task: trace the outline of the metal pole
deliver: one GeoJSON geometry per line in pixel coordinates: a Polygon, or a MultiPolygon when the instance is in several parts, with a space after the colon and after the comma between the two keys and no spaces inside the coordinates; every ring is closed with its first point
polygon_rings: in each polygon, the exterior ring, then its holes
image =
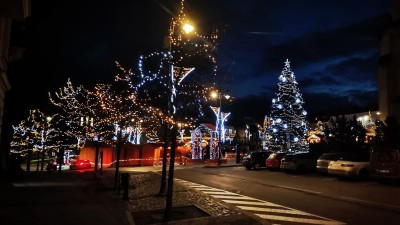
{"type": "Polygon", "coordinates": [[[100,152],[100,175],[102,175],[103,167],[103,152],[100,152]]]}
{"type": "Polygon", "coordinates": [[[164,138],[163,151],[162,170],[161,186],[160,187],[159,195],[165,195],[166,193],[166,188],[167,184],[166,177],[167,157],[168,141],[168,126],[167,122],[165,122],[163,123],[164,131],[164,138]]]}
{"type": "Polygon", "coordinates": [[[114,189],[117,189],[118,185],[119,177],[119,164],[120,154],[121,142],[122,130],[121,128],[118,132],[117,140],[116,151],[116,159],[115,174],[114,185],[114,189]]]}
{"type": "Polygon", "coordinates": [[[61,148],[59,153],[58,160],[58,172],[60,175],[61,171],[62,165],[63,164],[64,150],[65,149],[61,148]]]}
{"type": "Polygon", "coordinates": [[[173,192],[173,188],[174,168],[175,157],[176,147],[176,140],[177,130],[175,124],[172,129],[171,135],[171,144],[170,163],[168,179],[168,184],[167,197],[165,213],[164,217],[167,221],[170,218],[171,214],[172,202],[173,192]]]}
{"type": "Polygon", "coordinates": [[[44,165],[45,151],[45,142],[44,140],[43,145],[42,153],[41,156],[42,154],[41,165],[41,172],[43,172],[44,165]]]}
{"type": "MultiPolygon", "coordinates": [[[[95,161],[94,174],[95,179],[96,177],[98,168],[98,164],[99,150],[99,142],[97,139],[95,142],[95,161]]],[[[98,136],[97,138],[99,138],[98,136]]]]}
{"type": "Polygon", "coordinates": [[[222,110],[221,105],[222,107],[222,102],[221,93],[219,93],[219,111],[218,115],[219,119],[218,128],[218,165],[221,165],[221,140],[222,130],[221,132],[222,124],[222,110]]]}
{"type": "MultiPolygon", "coordinates": [[[[167,221],[170,218],[171,214],[172,201],[173,189],[173,183],[174,161],[175,156],[176,138],[176,131],[175,126],[174,124],[172,129],[171,136],[171,144],[170,159],[170,163],[168,181],[167,195],[165,212],[164,217],[167,221]]],[[[168,64],[169,62],[168,75],[168,87],[170,92],[168,96],[167,107],[167,113],[170,118],[173,113],[171,109],[172,105],[172,101],[173,95],[171,88],[172,88],[173,77],[174,75],[172,69],[173,71],[173,67],[172,58],[173,60],[172,51],[172,40],[171,40],[174,30],[173,20],[171,24],[172,33],[170,33],[169,50],[169,59],[168,64]]],[[[169,130],[169,124],[170,123],[166,122],[166,131],[169,130]]],[[[163,160],[167,160],[165,156],[163,160]]],[[[163,153],[166,155],[166,151],[163,153]]]]}
{"type": "Polygon", "coordinates": [[[37,151],[37,160],[36,165],[37,163],[36,168],[36,172],[39,172],[39,168],[40,158],[40,151],[37,151]]]}

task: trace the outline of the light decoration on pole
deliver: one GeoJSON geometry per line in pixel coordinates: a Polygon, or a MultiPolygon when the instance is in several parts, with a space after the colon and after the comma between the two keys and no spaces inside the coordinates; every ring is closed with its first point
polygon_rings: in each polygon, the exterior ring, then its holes
{"type": "Polygon", "coordinates": [[[194,127],[200,117],[204,115],[202,107],[202,99],[205,99],[208,94],[209,90],[206,83],[214,80],[205,77],[210,74],[216,76],[216,61],[213,52],[216,47],[218,36],[216,31],[208,36],[199,35],[196,31],[195,25],[188,18],[184,11],[184,1],[181,1],[181,8],[177,17],[172,19],[169,30],[168,39],[168,45],[165,52],[154,52],[146,56],[140,56],[138,66],[140,82],[138,85],[140,105],[151,105],[162,111],[163,115],[169,116],[168,120],[173,124],[178,120],[190,127],[194,127]],[[211,65],[212,69],[211,73],[195,69],[198,63],[204,63],[204,59],[211,65]]]}
{"type": "Polygon", "coordinates": [[[272,100],[270,124],[267,130],[268,136],[267,145],[267,149],[277,151],[281,150],[289,152],[307,152],[309,149],[309,144],[307,140],[308,127],[308,123],[306,120],[307,113],[303,106],[304,102],[294,75],[291,69],[289,60],[285,60],[285,65],[279,77],[278,89],[276,93],[276,97],[272,100]]]}
{"type": "MultiPolygon", "coordinates": [[[[142,81],[138,86],[140,90],[139,95],[140,105],[150,105],[161,111],[163,115],[167,115],[167,119],[159,119],[164,126],[165,134],[170,134],[171,138],[170,155],[170,161],[166,207],[165,215],[167,219],[169,217],[172,204],[173,176],[176,144],[176,140],[178,133],[178,121],[187,125],[185,127],[194,125],[203,114],[201,104],[201,100],[206,98],[207,94],[206,82],[213,79],[208,79],[202,74],[212,74],[198,69],[198,65],[202,65],[204,69],[205,60],[212,65],[214,73],[215,71],[215,59],[212,54],[218,37],[215,33],[208,37],[201,36],[197,34],[193,24],[184,13],[184,1],[181,1],[181,9],[177,17],[173,18],[170,25],[168,37],[169,42],[165,52],[159,53],[154,53],[147,57],[141,56],[139,63],[139,74],[142,81]],[[199,83],[195,80],[199,78],[203,79],[199,83]]],[[[166,166],[167,136],[165,136],[164,144],[163,169],[160,193],[164,193],[166,176],[166,166]]]]}
{"type": "MultiPolygon", "coordinates": [[[[214,153],[210,155],[214,155],[219,158],[219,157],[221,153],[221,144],[225,142],[225,129],[224,122],[227,120],[228,116],[232,113],[228,112],[222,112],[222,100],[224,99],[229,100],[230,96],[226,94],[223,94],[217,91],[215,91],[211,92],[211,98],[216,99],[217,99],[218,103],[218,107],[212,106],[210,106],[217,118],[216,121],[216,130],[218,142],[218,147],[217,145],[218,150],[215,155],[214,153]]],[[[212,149],[212,151],[216,152],[216,149],[212,149]]]]}

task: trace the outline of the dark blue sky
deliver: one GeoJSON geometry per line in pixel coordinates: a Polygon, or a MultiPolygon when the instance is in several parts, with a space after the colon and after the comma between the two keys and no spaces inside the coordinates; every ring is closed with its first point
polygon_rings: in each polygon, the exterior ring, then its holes
{"type": "MultiPolygon", "coordinates": [[[[365,105],[371,102],[377,104],[377,67],[379,40],[379,31],[390,22],[391,0],[265,0],[186,0],[187,14],[201,27],[210,29],[212,25],[227,25],[226,33],[220,43],[219,51],[221,56],[218,60],[228,74],[228,88],[236,98],[249,99],[255,96],[268,102],[260,102],[260,106],[266,115],[270,101],[277,86],[278,78],[285,60],[289,59],[309,111],[321,111],[351,104],[365,105]]],[[[33,1],[32,16],[18,32],[25,35],[26,51],[21,61],[10,66],[10,72],[13,89],[10,93],[11,101],[23,102],[22,106],[15,105],[15,111],[43,107],[48,92],[53,92],[64,85],[69,77],[74,84],[91,84],[111,81],[115,73],[115,60],[119,61],[124,67],[133,68],[137,67],[138,57],[154,51],[160,51],[167,32],[171,16],[170,12],[176,12],[180,5],[180,0],[112,1],[70,1],[33,1]]]]}

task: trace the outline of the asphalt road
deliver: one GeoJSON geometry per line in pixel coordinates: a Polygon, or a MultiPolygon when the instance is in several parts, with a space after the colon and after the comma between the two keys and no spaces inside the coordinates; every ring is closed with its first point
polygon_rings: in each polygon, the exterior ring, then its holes
{"type": "Polygon", "coordinates": [[[264,169],[258,171],[248,170],[242,167],[205,168],[197,167],[192,168],[175,170],[175,178],[195,183],[190,185],[217,198],[222,199],[225,203],[242,209],[244,213],[255,215],[261,220],[265,220],[273,224],[345,224],[364,225],[368,224],[379,225],[396,225],[400,223],[400,202],[400,185],[383,185],[371,180],[339,180],[333,177],[316,174],[306,174],[302,175],[279,172],[272,172],[264,169]],[[249,202],[239,202],[234,199],[250,199],[249,202]]]}

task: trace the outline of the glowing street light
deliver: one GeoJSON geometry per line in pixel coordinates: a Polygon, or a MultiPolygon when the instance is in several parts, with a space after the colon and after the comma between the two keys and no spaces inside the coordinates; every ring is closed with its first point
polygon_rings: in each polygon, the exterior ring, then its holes
{"type": "Polygon", "coordinates": [[[192,33],[195,29],[194,26],[188,23],[184,23],[182,28],[185,33],[188,34],[192,33]]]}

